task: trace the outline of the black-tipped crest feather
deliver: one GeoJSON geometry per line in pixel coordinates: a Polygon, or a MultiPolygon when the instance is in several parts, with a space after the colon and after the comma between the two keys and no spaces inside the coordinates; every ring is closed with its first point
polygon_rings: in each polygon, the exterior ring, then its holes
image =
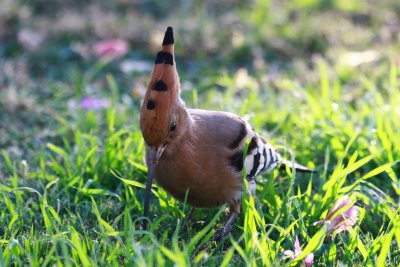
{"type": "Polygon", "coordinates": [[[169,26],[166,31],[165,34],[162,45],[167,45],[174,44],[173,28],[170,26],[169,26]]]}

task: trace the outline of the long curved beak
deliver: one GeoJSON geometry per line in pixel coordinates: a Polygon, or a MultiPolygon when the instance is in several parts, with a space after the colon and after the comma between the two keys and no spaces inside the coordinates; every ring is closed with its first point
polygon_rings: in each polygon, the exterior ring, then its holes
{"type": "MultiPolygon", "coordinates": [[[[165,148],[164,146],[161,146],[157,148],[147,146],[146,149],[146,162],[148,169],[148,177],[146,185],[145,193],[144,206],[144,217],[148,218],[149,204],[151,193],[151,189],[155,172],[156,167],[159,159],[163,152],[165,148]]],[[[145,219],[144,224],[144,229],[147,229],[147,219],[145,219]]]]}

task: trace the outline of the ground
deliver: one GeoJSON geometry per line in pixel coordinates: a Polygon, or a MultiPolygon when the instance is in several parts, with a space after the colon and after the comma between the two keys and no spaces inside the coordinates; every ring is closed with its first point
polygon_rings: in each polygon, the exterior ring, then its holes
{"type": "Polygon", "coordinates": [[[221,1],[44,1],[2,0],[0,15],[0,266],[44,265],[75,266],[111,265],[168,266],[205,265],[297,265],[312,252],[316,266],[357,265],[399,266],[400,220],[399,216],[400,190],[400,60],[398,49],[400,38],[400,3],[395,0],[380,1],[300,1],[225,0],[221,1]],[[138,125],[141,100],[166,26],[174,26],[176,60],[182,87],[182,96],[189,107],[229,111],[243,116],[284,155],[318,171],[314,175],[277,171],[257,178],[257,199],[243,199],[243,209],[230,236],[218,243],[209,242],[213,234],[226,220],[225,208],[197,210],[187,229],[180,226],[190,207],[171,198],[160,188],[154,186],[150,212],[151,227],[148,232],[141,229],[146,168],[144,162],[144,144],[138,125]],[[104,59],[94,49],[100,42],[116,38],[128,43],[129,50],[114,59],[104,59]],[[292,258],[283,251],[294,250],[296,235],[303,251],[292,258]],[[344,231],[329,231],[338,218],[344,219],[344,231]],[[335,202],[340,208],[332,213],[335,202]],[[340,205],[345,197],[348,205],[340,205]]]}

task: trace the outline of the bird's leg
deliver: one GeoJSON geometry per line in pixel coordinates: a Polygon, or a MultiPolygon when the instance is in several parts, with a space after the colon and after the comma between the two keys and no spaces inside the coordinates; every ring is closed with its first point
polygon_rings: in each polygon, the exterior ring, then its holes
{"type": "Polygon", "coordinates": [[[197,208],[192,207],[191,208],[188,214],[186,215],[185,220],[182,226],[182,229],[188,229],[189,223],[191,220],[193,214],[196,209],[197,208]]]}
{"type": "Polygon", "coordinates": [[[230,206],[230,215],[228,219],[222,228],[221,228],[219,233],[214,234],[212,241],[214,241],[216,242],[220,240],[230,232],[232,228],[232,224],[240,212],[240,205],[239,203],[235,203],[230,206]]]}
{"type": "Polygon", "coordinates": [[[196,209],[197,208],[192,207],[191,208],[185,219],[186,223],[190,222],[193,214],[196,209]]]}
{"type": "Polygon", "coordinates": [[[228,220],[227,221],[224,225],[220,230],[218,233],[215,233],[212,239],[212,241],[217,242],[219,241],[230,232],[232,228],[232,224],[236,218],[238,214],[239,213],[233,212],[231,212],[231,213],[228,220]]]}

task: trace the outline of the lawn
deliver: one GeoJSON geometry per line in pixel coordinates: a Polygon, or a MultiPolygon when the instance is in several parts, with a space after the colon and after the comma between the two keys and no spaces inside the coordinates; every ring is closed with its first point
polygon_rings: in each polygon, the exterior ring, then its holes
{"type": "Polygon", "coordinates": [[[314,266],[400,266],[400,53],[400,2],[396,0],[377,1],[313,0],[279,1],[275,0],[171,1],[80,1],[2,0],[0,12],[0,266],[263,266],[292,266],[308,264],[312,253],[314,266]],[[181,81],[182,96],[188,107],[228,111],[241,115],[285,156],[316,170],[315,174],[293,173],[289,170],[278,170],[257,178],[257,198],[242,198],[242,211],[229,236],[217,243],[211,241],[212,235],[227,219],[226,207],[197,210],[187,228],[181,226],[191,207],[175,200],[157,185],[153,187],[148,230],[142,229],[144,188],[148,176],[144,160],[145,146],[139,127],[140,105],[166,26],[174,26],[176,62],[181,81]],[[105,58],[97,50],[102,41],[116,38],[129,46],[128,51],[115,58],[105,58]]]}

